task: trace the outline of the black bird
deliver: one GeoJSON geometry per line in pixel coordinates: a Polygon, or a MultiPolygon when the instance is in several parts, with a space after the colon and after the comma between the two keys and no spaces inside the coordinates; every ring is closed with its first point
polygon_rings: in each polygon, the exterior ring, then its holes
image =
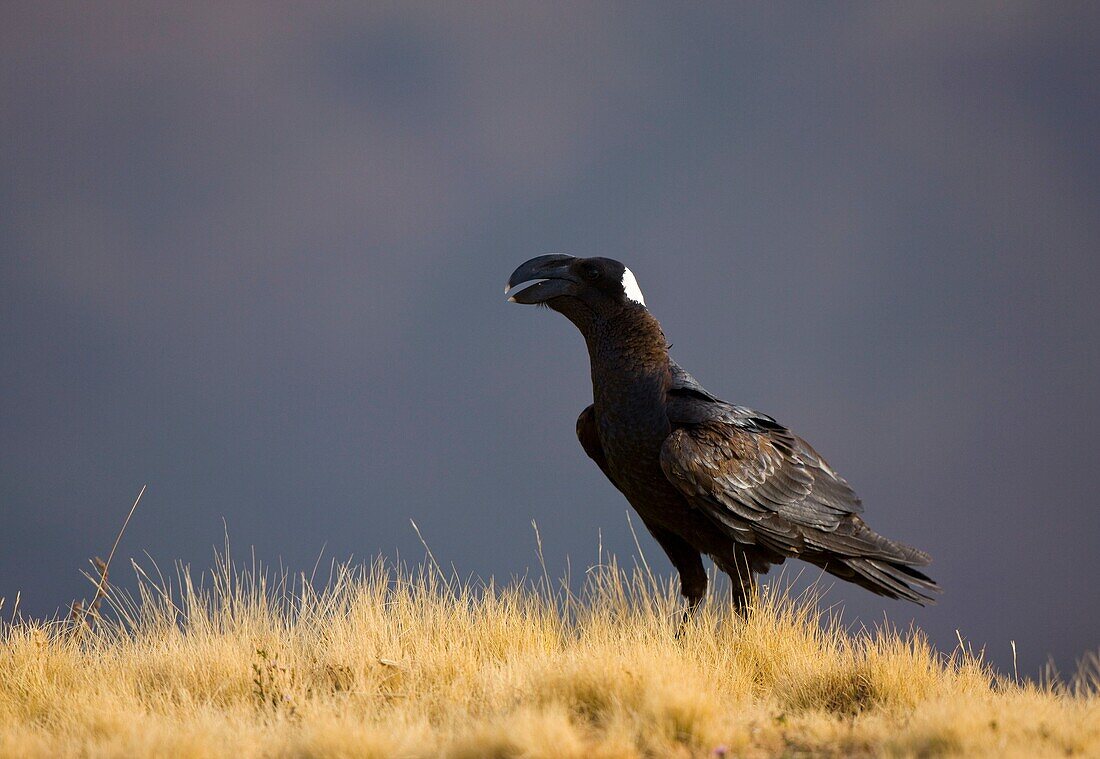
{"type": "Polygon", "coordinates": [[[689,615],[704,596],[707,580],[701,556],[705,554],[732,578],[734,606],[741,611],[755,597],[755,575],[794,556],[881,595],[924,604],[932,601],[938,585],[918,568],[931,563],[928,554],[878,535],[861,519],[862,503],[849,486],[808,443],[765,414],[719,400],[670,358],[661,326],[648,310],[634,276],[621,262],[606,258],[578,258],[566,255],[543,255],[525,262],[512,273],[506,288],[512,302],[544,305],[566,316],[582,332],[589,352],[594,401],[577,419],[577,435],[586,453],[625,496],[678,571],[689,615]]]}

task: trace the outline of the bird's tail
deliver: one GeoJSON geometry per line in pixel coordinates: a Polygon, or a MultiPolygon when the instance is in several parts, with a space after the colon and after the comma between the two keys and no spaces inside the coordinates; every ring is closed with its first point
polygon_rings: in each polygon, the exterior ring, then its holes
{"type": "Polygon", "coordinates": [[[890,540],[868,528],[860,519],[855,518],[830,535],[829,550],[805,554],[801,557],[821,567],[829,573],[883,596],[911,601],[922,606],[935,603],[935,595],[941,591],[936,582],[917,568],[928,565],[932,560],[929,555],[915,548],[890,540]]]}

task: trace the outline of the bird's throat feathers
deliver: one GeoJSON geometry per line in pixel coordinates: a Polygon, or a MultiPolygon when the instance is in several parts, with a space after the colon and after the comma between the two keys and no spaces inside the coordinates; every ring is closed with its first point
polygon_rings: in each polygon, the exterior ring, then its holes
{"type": "Polygon", "coordinates": [[[658,321],[643,307],[624,309],[608,318],[600,319],[584,331],[590,358],[594,389],[599,396],[601,386],[651,385],[655,391],[667,388],[670,376],[668,344],[658,321]]]}

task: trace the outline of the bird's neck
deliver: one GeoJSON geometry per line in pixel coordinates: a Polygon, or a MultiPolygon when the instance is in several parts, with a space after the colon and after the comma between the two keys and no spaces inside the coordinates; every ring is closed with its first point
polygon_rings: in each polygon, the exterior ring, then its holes
{"type": "Polygon", "coordinates": [[[649,407],[663,416],[666,393],[671,379],[667,342],[658,321],[643,307],[627,307],[616,313],[592,322],[583,330],[590,358],[594,398],[597,410],[609,412],[628,404],[637,412],[639,407],[649,407]]]}

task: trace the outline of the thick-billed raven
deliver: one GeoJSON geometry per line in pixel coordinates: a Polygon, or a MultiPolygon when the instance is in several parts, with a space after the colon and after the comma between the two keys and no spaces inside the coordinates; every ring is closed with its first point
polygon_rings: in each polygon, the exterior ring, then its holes
{"type": "Polygon", "coordinates": [[[577,435],[586,453],[628,500],[677,569],[690,613],[703,597],[708,582],[700,555],[707,554],[732,579],[734,605],[741,610],[755,595],[755,575],[794,556],[881,595],[926,604],[939,589],[934,581],[917,568],[931,563],[928,554],[878,535],[862,519],[863,506],[846,481],[806,442],[767,415],[719,400],[670,358],[662,327],[648,311],[634,275],[620,261],[546,254],[527,261],[512,273],[506,288],[512,302],[544,305],[565,315],[582,332],[589,351],[594,400],[577,419],[577,435]]]}

